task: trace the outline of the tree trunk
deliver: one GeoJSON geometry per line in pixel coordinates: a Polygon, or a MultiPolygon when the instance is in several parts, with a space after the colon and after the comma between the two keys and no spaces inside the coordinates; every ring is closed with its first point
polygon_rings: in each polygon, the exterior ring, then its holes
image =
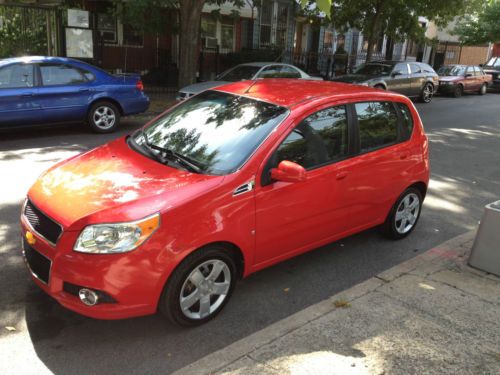
{"type": "Polygon", "coordinates": [[[179,37],[180,41],[179,66],[179,87],[181,88],[195,82],[196,76],[199,52],[199,38],[201,14],[205,0],[179,0],[180,26],[180,32],[179,37]]]}
{"type": "Polygon", "coordinates": [[[373,52],[373,48],[379,36],[380,29],[380,25],[382,9],[384,1],[381,0],[376,3],[375,11],[370,27],[368,31],[368,45],[367,49],[366,62],[371,61],[373,52]]]}

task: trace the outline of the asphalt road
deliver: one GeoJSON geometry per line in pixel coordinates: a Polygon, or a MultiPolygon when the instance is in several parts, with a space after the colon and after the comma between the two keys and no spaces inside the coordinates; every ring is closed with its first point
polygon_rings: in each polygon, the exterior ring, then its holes
{"type": "Polygon", "coordinates": [[[50,371],[57,374],[169,373],[289,315],[369,278],[446,240],[474,228],[480,218],[484,205],[500,198],[500,94],[491,93],[483,97],[470,94],[458,99],[436,97],[431,104],[417,104],[431,142],[432,179],[419,225],[409,238],[396,242],[388,241],[372,230],[342,240],[255,274],[239,283],[231,301],[217,319],[203,326],[191,329],[182,329],[171,325],[159,315],[119,321],[98,321],[79,316],[61,307],[37,288],[31,281],[20,254],[20,234],[18,222],[21,201],[30,185],[42,171],[55,162],[78,152],[94,147],[140,126],[144,120],[127,120],[119,134],[101,136],[89,133],[82,126],[0,133],[0,303],[0,373],[41,373],[50,371]]]}

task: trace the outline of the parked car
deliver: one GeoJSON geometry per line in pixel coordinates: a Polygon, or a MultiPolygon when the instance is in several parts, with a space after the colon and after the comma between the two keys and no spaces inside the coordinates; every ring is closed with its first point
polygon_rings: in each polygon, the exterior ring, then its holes
{"type": "Polygon", "coordinates": [[[0,128],[11,128],[62,123],[87,122],[92,130],[99,133],[107,133],[116,130],[120,122],[120,117],[145,112],[149,107],[149,98],[143,93],[143,85],[138,75],[112,75],[96,67],[78,60],[56,57],[24,57],[0,60],[0,128]]]}
{"type": "Polygon", "coordinates": [[[36,284],[67,308],[92,318],[117,319],[161,312],[174,322],[183,325],[196,325],[213,318],[224,306],[232,294],[237,279],[289,258],[377,225],[389,238],[405,238],[417,225],[429,180],[428,141],[415,107],[409,99],[399,94],[365,87],[328,82],[270,79],[234,83],[201,93],[173,107],[134,133],[59,163],[40,176],[28,193],[21,215],[24,255],[36,284]]]}
{"type": "Polygon", "coordinates": [[[431,102],[434,93],[437,88],[438,82],[438,76],[432,67],[427,64],[418,62],[379,61],[377,62],[370,62],[362,65],[351,74],[332,79],[338,82],[354,83],[397,92],[410,97],[419,98],[422,102],[427,103],[431,102]]]}
{"type": "Polygon", "coordinates": [[[491,84],[492,79],[491,75],[487,74],[478,66],[462,65],[454,64],[440,67],[437,73],[439,74],[439,83],[438,92],[444,94],[452,95],[455,97],[460,97],[465,92],[474,92],[482,95],[486,94],[488,86],[491,84]]]}
{"type": "Polygon", "coordinates": [[[492,57],[487,63],[482,66],[483,71],[487,74],[490,74],[492,77],[492,83],[490,87],[493,89],[500,90],[500,57],[492,57]]]}
{"type": "Polygon", "coordinates": [[[324,80],[320,77],[314,77],[309,75],[300,69],[294,66],[289,64],[270,62],[255,62],[238,65],[218,75],[214,81],[196,83],[185,87],[180,90],[177,97],[178,100],[183,100],[203,91],[212,88],[233,82],[245,80],[253,80],[261,78],[293,78],[309,80],[324,80]]]}

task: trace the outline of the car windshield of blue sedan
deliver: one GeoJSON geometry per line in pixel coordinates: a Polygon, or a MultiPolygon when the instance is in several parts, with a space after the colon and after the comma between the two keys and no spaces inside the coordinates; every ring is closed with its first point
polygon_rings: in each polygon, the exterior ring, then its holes
{"type": "Polygon", "coordinates": [[[364,64],[354,71],[355,74],[370,75],[386,75],[390,74],[393,68],[393,65],[389,64],[364,64]]]}
{"type": "Polygon", "coordinates": [[[137,144],[157,150],[164,149],[182,156],[197,166],[203,173],[221,175],[231,173],[240,168],[261,143],[270,133],[288,115],[288,110],[282,107],[248,98],[215,91],[206,91],[178,105],[151,124],[141,132],[134,134],[133,139],[137,144]]]}
{"type": "Polygon", "coordinates": [[[439,76],[461,76],[465,75],[466,66],[443,66],[437,72],[439,76]]]}
{"type": "Polygon", "coordinates": [[[249,80],[253,78],[256,73],[261,69],[257,66],[245,65],[241,65],[221,74],[216,80],[223,81],[234,82],[244,80],[249,80]]]}

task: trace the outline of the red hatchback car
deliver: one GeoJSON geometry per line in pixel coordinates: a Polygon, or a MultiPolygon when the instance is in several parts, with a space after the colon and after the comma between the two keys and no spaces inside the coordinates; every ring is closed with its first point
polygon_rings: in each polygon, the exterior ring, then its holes
{"type": "Polygon", "coordinates": [[[84,315],[105,319],[116,319],[162,312],[174,322],[183,325],[200,324],[214,317],[230,298],[237,279],[284,260],[328,243],[375,226],[380,226],[389,237],[396,239],[407,236],[416,226],[429,181],[428,142],[419,116],[410,100],[402,95],[370,88],[330,82],[267,79],[234,83],[201,93],[167,111],[134,133],[62,162],[45,172],[30,189],[22,213],[24,256],[36,283],[64,306],[84,315]]]}

